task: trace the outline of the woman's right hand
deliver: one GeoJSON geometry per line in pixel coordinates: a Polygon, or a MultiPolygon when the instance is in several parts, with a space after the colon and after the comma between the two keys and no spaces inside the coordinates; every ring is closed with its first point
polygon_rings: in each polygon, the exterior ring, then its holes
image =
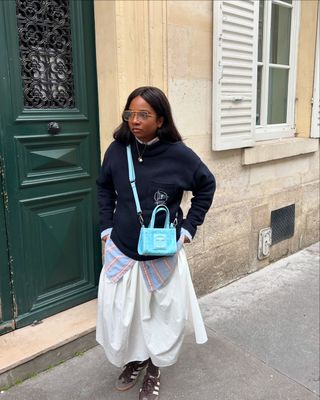
{"type": "Polygon", "coordinates": [[[101,240],[105,242],[108,240],[109,235],[105,235],[101,240]]]}

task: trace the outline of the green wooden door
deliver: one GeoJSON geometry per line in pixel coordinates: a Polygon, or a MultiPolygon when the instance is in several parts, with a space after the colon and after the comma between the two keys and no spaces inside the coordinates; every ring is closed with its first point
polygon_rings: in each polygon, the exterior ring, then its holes
{"type": "Polygon", "coordinates": [[[95,199],[95,181],[99,166],[99,142],[95,55],[93,2],[73,0],[0,1],[0,108],[1,120],[0,155],[3,161],[3,191],[0,206],[1,226],[0,230],[1,280],[0,289],[2,308],[2,328],[14,319],[15,327],[20,327],[95,297],[99,270],[100,257],[95,199]]]}

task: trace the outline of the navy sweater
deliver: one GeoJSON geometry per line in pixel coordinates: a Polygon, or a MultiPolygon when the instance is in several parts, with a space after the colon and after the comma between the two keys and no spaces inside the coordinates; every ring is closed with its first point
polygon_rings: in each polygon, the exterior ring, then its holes
{"type": "MultiPolygon", "coordinates": [[[[166,143],[159,141],[148,146],[143,155],[143,163],[139,163],[137,150],[135,146],[131,146],[136,178],[136,185],[146,227],[151,219],[152,211],[157,204],[166,204],[170,211],[170,222],[177,216],[178,220],[177,231],[177,240],[182,226],[194,237],[198,225],[202,224],[206,213],[211,205],[215,189],[215,179],[211,172],[195,153],[182,142],[172,143],[166,143]],[[190,208],[184,220],[180,205],[182,197],[184,191],[192,191],[193,195],[190,208]]],[[[140,227],[131,186],[129,181],[126,148],[124,144],[114,141],[106,151],[97,184],[101,232],[106,229],[112,227],[111,238],[118,248],[127,256],[136,260],[148,260],[156,257],[149,257],[138,255],[137,249],[140,227]]],[[[156,226],[162,227],[164,222],[164,213],[158,213],[156,219],[156,226]]],[[[139,144],[140,155],[145,147],[139,144]]]]}

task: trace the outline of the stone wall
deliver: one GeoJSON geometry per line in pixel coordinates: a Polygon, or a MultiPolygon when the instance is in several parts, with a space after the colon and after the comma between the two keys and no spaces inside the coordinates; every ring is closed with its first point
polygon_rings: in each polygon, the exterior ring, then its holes
{"type": "MultiPolygon", "coordinates": [[[[211,291],[248,273],[258,270],[273,261],[319,240],[319,148],[313,144],[312,151],[302,155],[297,151],[289,158],[284,150],[281,159],[281,149],[277,160],[269,160],[248,165],[243,165],[243,150],[235,150],[216,152],[211,151],[211,119],[212,51],[212,1],[169,1],[168,6],[168,92],[178,127],[183,135],[187,144],[195,150],[214,173],[217,180],[217,190],[214,204],[198,234],[194,242],[187,250],[196,288],[200,295],[211,291]],[[270,257],[261,261],[257,259],[258,243],[258,236],[260,229],[270,226],[271,211],[294,203],[296,207],[295,233],[293,238],[281,242],[271,247],[270,257]]],[[[303,103],[306,97],[306,87],[310,91],[313,77],[312,60],[306,66],[306,57],[313,58],[312,47],[309,42],[309,55],[303,46],[304,82],[298,83],[303,103]]],[[[315,38],[315,31],[310,28],[310,17],[312,10],[305,7],[302,11],[304,18],[301,28],[302,37],[315,38]]],[[[310,119],[311,106],[303,114],[304,121],[310,119]]],[[[304,137],[306,129],[310,129],[310,125],[305,128],[306,123],[300,121],[304,137]]],[[[307,145],[303,140],[297,144],[300,148],[307,145]]],[[[313,17],[314,27],[316,21],[313,17]]]]}
{"type": "MultiPolygon", "coordinates": [[[[104,121],[111,112],[109,122],[101,123],[102,151],[111,140],[110,121],[120,121],[121,100],[135,87],[144,84],[156,84],[167,92],[173,111],[175,121],[187,145],[195,150],[216,176],[217,190],[213,206],[208,213],[205,223],[199,229],[193,243],[186,247],[198,295],[204,294],[265,266],[269,263],[319,240],[319,152],[318,141],[309,139],[311,108],[309,104],[313,79],[316,15],[317,2],[307,1],[302,2],[298,69],[297,106],[297,138],[259,143],[255,148],[223,151],[212,151],[212,126],[211,122],[212,92],[212,1],[179,1],[105,2],[100,0],[96,2],[97,20],[97,49],[99,88],[99,100],[104,107],[99,109],[104,121]],[[295,236],[272,246],[270,256],[260,262],[257,257],[259,229],[270,226],[271,211],[294,203],[296,208],[295,236]],[[149,53],[144,70],[145,75],[142,81],[138,71],[132,71],[126,61],[145,55],[138,43],[146,43],[150,46],[156,46],[163,62],[159,62],[159,54],[149,53]],[[129,16],[122,12],[121,3],[130,4],[129,16]],[[109,29],[113,30],[102,39],[101,32],[109,29]],[[117,66],[117,72],[107,72],[111,65],[117,66]],[[111,18],[112,22],[107,28],[102,22],[111,18]],[[120,39],[124,37],[131,37],[131,43],[120,39]],[[155,11],[159,16],[155,25],[155,11]],[[130,17],[130,28],[125,24],[130,17]],[[127,73],[129,81],[123,81],[127,73]],[[136,17],[141,12],[145,17],[136,17]],[[118,103],[116,111],[113,101],[118,103]],[[309,46],[303,45],[306,39],[309,46]]],[[[189,207],[190,194],[184,201],[184,210],[189,207]]]]}

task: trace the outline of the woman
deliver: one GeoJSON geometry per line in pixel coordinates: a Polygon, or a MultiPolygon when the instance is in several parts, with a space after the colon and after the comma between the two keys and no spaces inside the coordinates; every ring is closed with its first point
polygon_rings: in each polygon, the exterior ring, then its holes
{"type": "MultiPolygon", "coordinates": [[[[97,181],[102,240],[106,242],[104,266],[100,278],[98,300],[97,340],[104,348],[109,361],[123,370],[116,383],[116,388],[121,391],[131,389],[142,370],[146,370],[138,400],[155,400],[159,398],[160,382],[160,367],[170,366],[177,361],[183,340],[187,320],[192,319],[197,343],[205,343],[207,336],[192,283],[183,244],[192,240],[198,225],[202,224],[206,213],[211,205],[215,189],[215,179],[209,170],[192,150],[182,143],[182,139],[173,121],[169,102],[161,90],[154,87],[142,87],[133,91],[129,96],[122,116],[123,122],[115,131],[114,140],[105,153],[100,175],[97,181]],[[126,147],[131,145],[137,188],[145,225],[148,226],[153,208],[162,203],[170,209],[170,221],[176,223],[178,252],[170,257],[140,256],[137,251],[140,224],[129,179],[126,147]],[[185,219],[180,206],[184,190],[193,192],[190,209],[185,219]]],[[[161,212],[157,220],[158,226],[163,226],[164,217],[161,212]]]]}

